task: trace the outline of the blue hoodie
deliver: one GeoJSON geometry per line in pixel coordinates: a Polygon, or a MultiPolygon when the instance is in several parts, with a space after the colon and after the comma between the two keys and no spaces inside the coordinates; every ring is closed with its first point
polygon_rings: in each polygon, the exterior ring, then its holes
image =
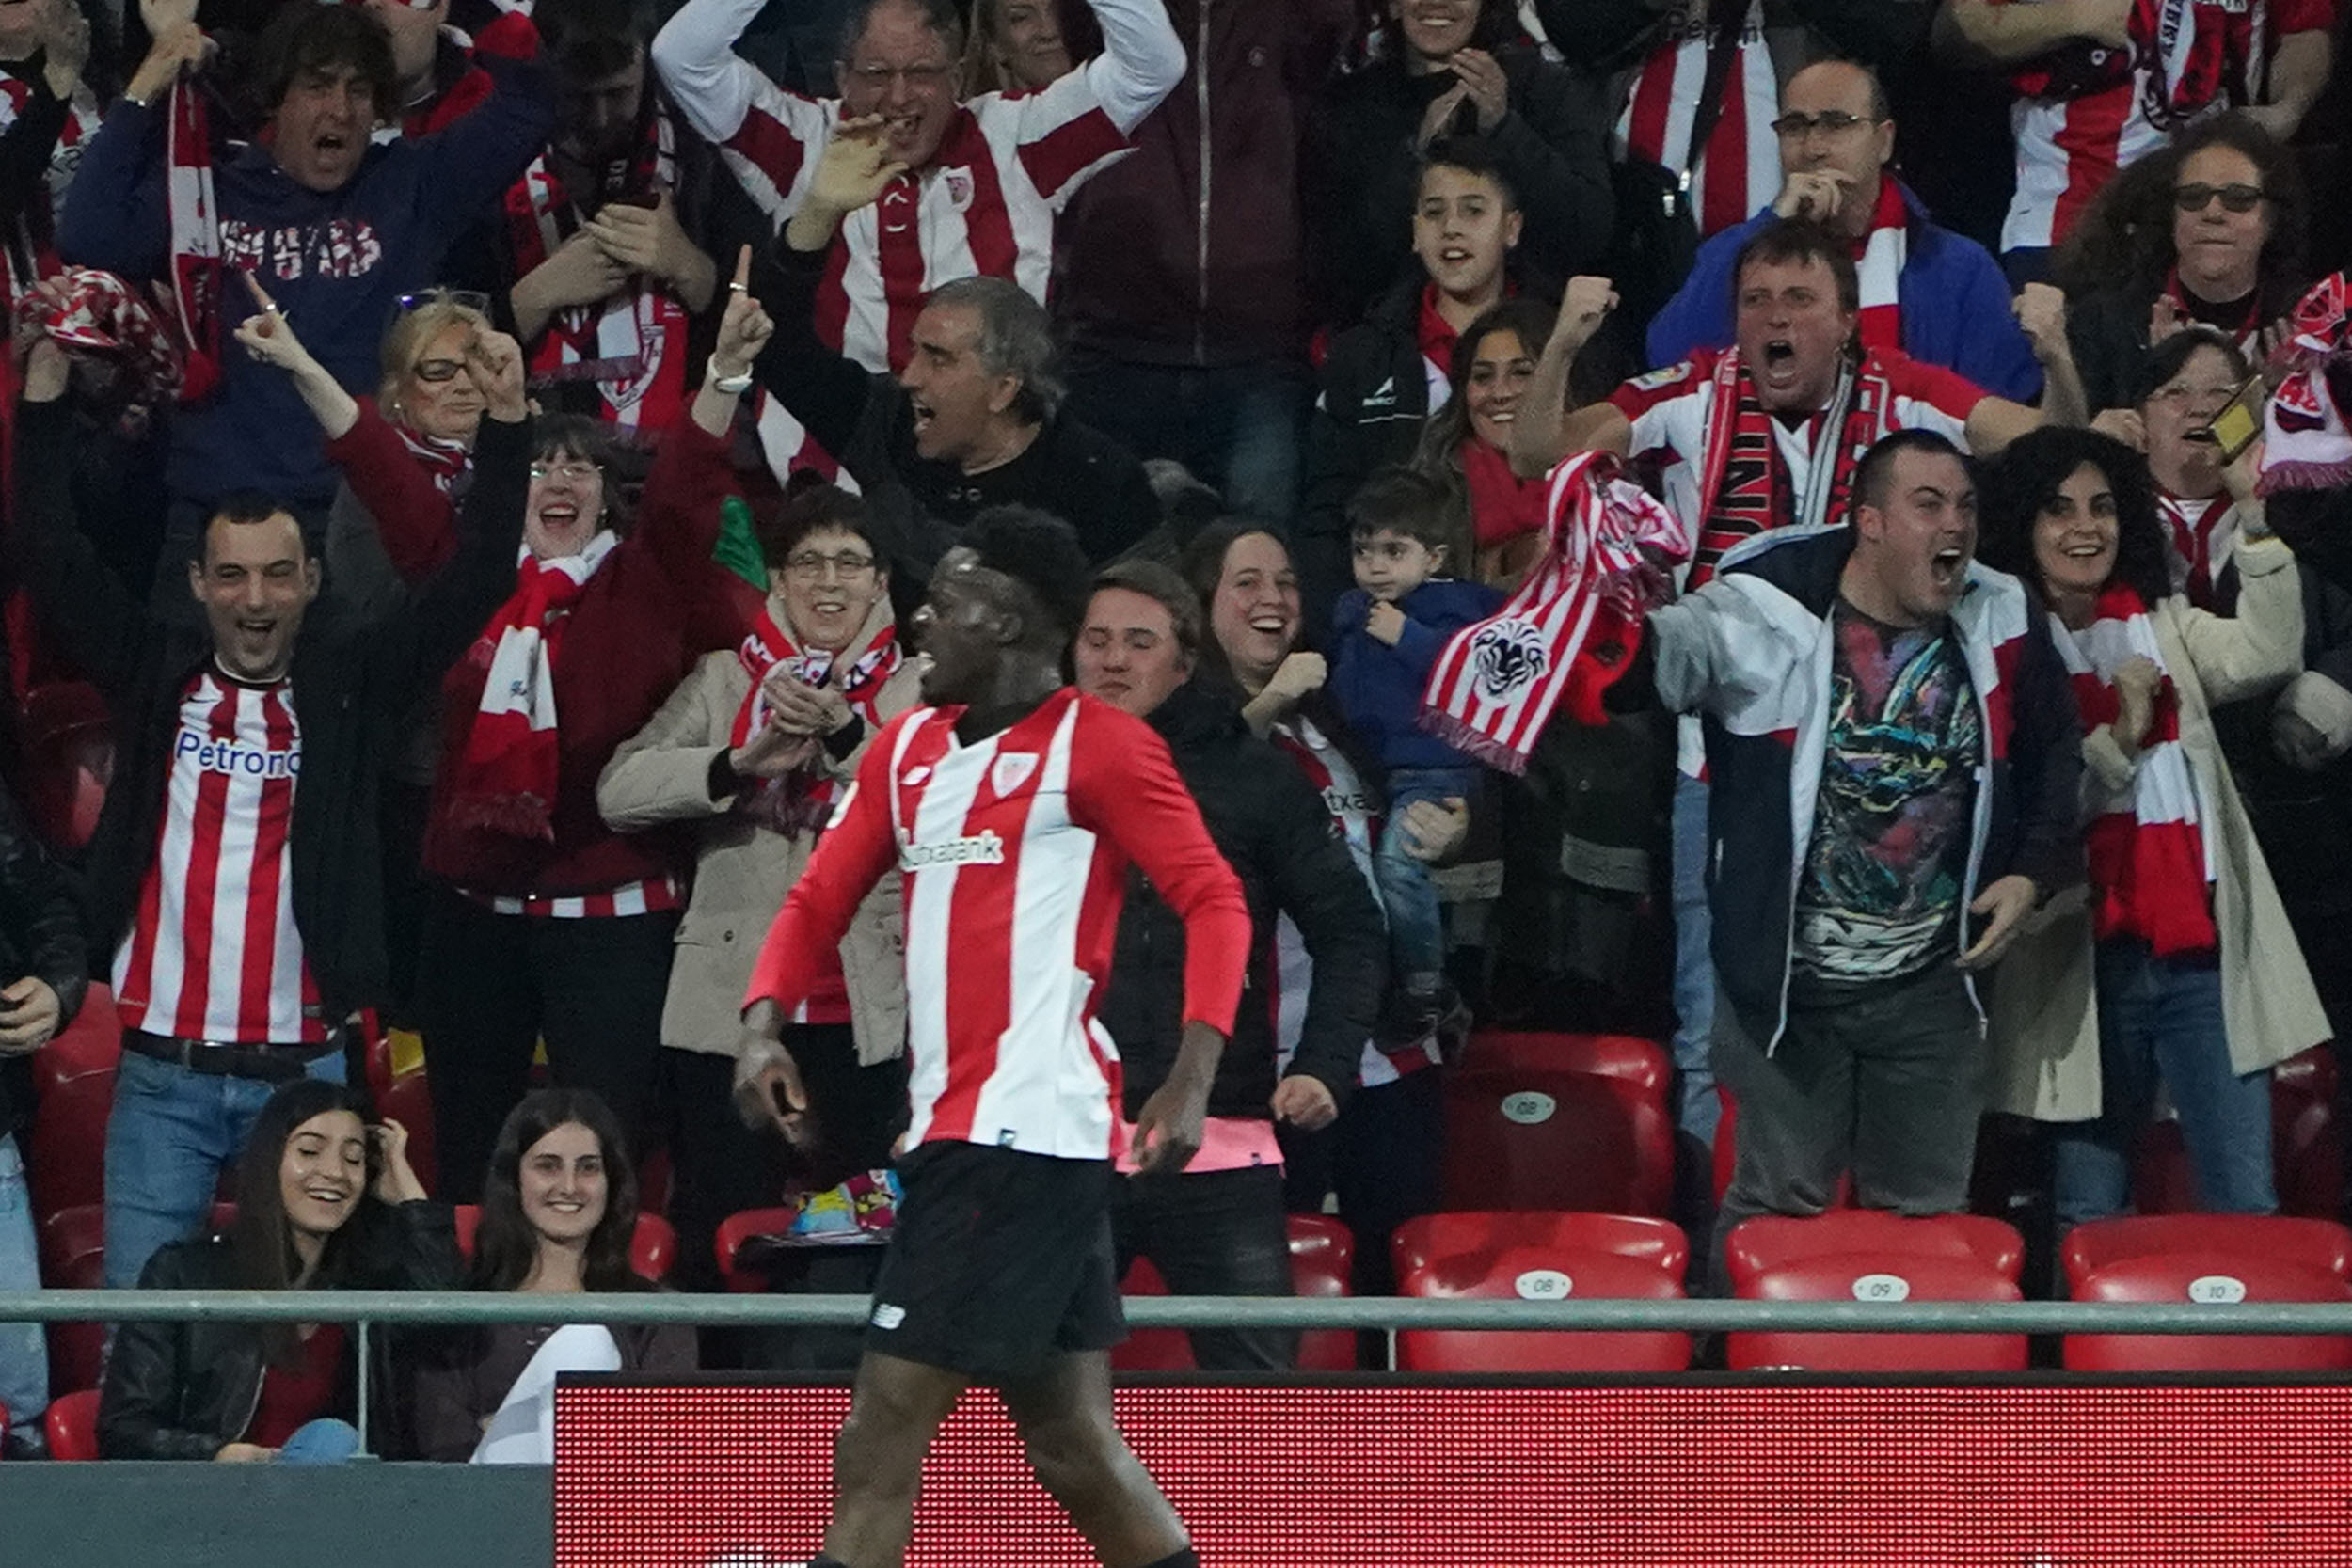
{"type": "MultiPolygon", "coordinates": [[[[451,244],[490,214],[544,146],[554,124],[552,79],[546,67],[485,55],[498,89],[469,115],[433,137],[371,144],[350,180],[334,192],[310,191],[284,173],[265,146],[247,145],[213,169],[226,269],[220,304],[223,380],[206,401],[176,411],[166,482],[174,499],[207,503],[236,488],[255,487],[290,505],[326,508],[337,489],[338,471],[323,456],[324,436],[285,372],[252,360],[229,334],[251,310],[251,299],[234,270],[254,270],[310,354],[349,391],[371,394],[379,381],[379,342],[403,293],[432,287],[451,244]]],[[[166,140],[167,98],[151,108],[119,100],[87,147],[59,222],[56,248],[67,263],[102,268],[134,280],[167,278],[171,271],[166,140]]]]}
{"type": "Polygon", "coordinates": [[[1361,588],[1342,594],[1334,611],[1336,657],[1329,682],[1330,693],[1351,731],[1385,768],[1476,768],[1479,761],[1419,728],[1422,694],[1431,670],[1453,633],[1497,612],[1506,597],[1500,590],[1475,582],[1433,577],[1397,603],[1407,621],[1394,646],[1384,644],[1366,630],[1371,600],[1361,588]]]}

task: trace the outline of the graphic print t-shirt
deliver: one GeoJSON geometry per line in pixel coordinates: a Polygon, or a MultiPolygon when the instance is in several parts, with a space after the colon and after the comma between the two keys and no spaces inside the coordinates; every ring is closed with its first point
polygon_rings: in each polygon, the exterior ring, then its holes
{"type": "Polygon", "coordinates": [[[1813,832],[1796,898],[1794,964],[1797,974],[1840,984],[1878,981],[1914,974],[1952,949],[1964,876],[1977,768],[1984,752],[1981,720],[1961,649],[1948,625],[1901,629],[1878,623],[1841,601],[1835,607],[1831,706],[1813,832]]]}

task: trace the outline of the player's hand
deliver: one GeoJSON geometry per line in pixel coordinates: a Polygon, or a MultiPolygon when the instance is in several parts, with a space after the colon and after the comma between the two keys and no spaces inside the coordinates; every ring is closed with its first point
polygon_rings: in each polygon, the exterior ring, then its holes
{"type": "Polygon", "coordinates": [[[882,115],[843,118],[819,158],[804,200],[840,217],[875,202],[894,181],[908,171],[907,164],[888,157],[882,115]]]}
{"type": "Polygon", "coordinates": [[[317,363],[294,332],[288,318],[253,272],[240,267],[237,272],[256,308],[256,313],[248,316],[232,331],[236,340],[254,360],[296,373],[314,367],[317,363]]]}
{"type": "Polygon", "coordinates": [[[793,1057],[775,1036],[763,1027],[747,1022],[735,1072],[734,1091],[738,1108],[749,1127],[771,1127],[793,1148],[806,1147],[813,1135],[806,1091],[793,1057]]]}
{"type": "Polygon", "coordinates": [[[1446,135],[1461,104],[1470,99],[1468,84],[1457,80],[1455,85],[1446,89],[1426,106],[1416,135],[1416,146],[1424,152],[1432,144],[1446,135]]]}
{"type": "Polygon", "coordinates": [[[1170,1078],[1146,1101],[1136,1118],[1129,1154],[1138,1175],[1172,1175],[1180,1172],[1199,1150],[1204,1136],[1207,1093],[1207,1083],[1195,1085],[1170,1078]]]}
{"type": "Polygon", "coordinates": [[[1281,1079],[1268,1103],[1277,1122],[1286,1122],[1305,1132],[1318,1131],[1337,1119],[1338,1108],[1330,1089],[1319,1080],[1304,1074],[1294,1074],[1281,1079]]]}
{"type": "Polygon", "coordinates": [[[89,58],[91,32],[87,20],[73,0],[45,0],[38,35],[44,52],[44,73],[54,97],[70,98],[89,58]]]}
{"type": "Polygon", "coordinates": [[[1413,860],[1431,864],[1441,863],[1458,851],[1469,832],[1470,815],[1464,799],[1449,796],[1442,804],[1423,799],[1407,803],[1398,822],[1406,851],[1413,860]]]}
{"type": "Polygon", "coordinates": [[[614,256],[612,244],[591,223],[579,230],[525,277],[542,304],[554,310],[596,305],[626,288],[631,268],[614,256]]]}
{"type": "Polygon", "coordinates": [[[27,975],[0,990],[0,1056],[22,1055],[35,1052],[54,1037],[62,1021],[62,1003],[54,989],[40,977],[27,975]]]}
{"type": "Polygon", "coordinates": [[[2152,303],[2148,329],[2148,344],[2152,350],[2192,325],[2190,319],[2169,293],[2159,293],[2152,303]]]}
{"type": "Polygon", "coordinates": [[[1986,887],[1969,906],[1969,913],[1986,917],[1986,925],[1977,942],[1960,957],[1959,963],[1963,970],[1981,970],[1990,967],[2003,956],[2018,933],[2023,921],[2038,902],[2038,893],[2030,878],[2013,874],[2000,879],[1986,887]]]}
{"type": "Polygon", "coordinates": [[[1832,169],[1799,170],[1787,175],[1782,188],[1773,204],[1774,214],[1785,219],[1804,219],[1825,225],[1835,218],[1847,198],[1852,182],[1850,177],[1832,169]]]}

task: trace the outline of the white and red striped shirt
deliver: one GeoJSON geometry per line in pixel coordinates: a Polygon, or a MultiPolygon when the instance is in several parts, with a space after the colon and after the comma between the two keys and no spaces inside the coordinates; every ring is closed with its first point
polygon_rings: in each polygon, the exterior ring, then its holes
{"type": "Polygon", "coordinates": [[[535,918],[578,919],[621,917],[681,910],[686,906],[685,889],[675,877],[664,877],[630,882],[599,893],[573,895],[517,895],[488,894],[460,887],[457,891],[464,896],[497,914],[535,918]]]}
{"type": "Polygon", "coordinates": [[[913,1142],[963,1141],[1064,1158],[1108,1159],[1121,1088],[1119,1053],[1094,1011],[1106,978],[1131,858],[1186,924],[1185,1017],[1230,1034],[1244,980],[1252,927],[1239,884],[1216,849],[1160,737],[1143,721],[1067,688],[1007,728],[968,746],[953,733],[961,708],[915,708],[886,726],[867,750],[852,787],[764,942],[745,1005],[768,999],[789,1010],[811,990],[865,895],[895,861],[903,876],[913,1142]]]}
{"type": "MultiPolygon", "coordinates": [[[[44,211],[26,213],[20,221],[18,233],[8,247],[10,295],[24,291],[37,277],[57,270],[52,238],[56,214],[62,212],[69,187],[81,160],[86,141],[94,135],[103,119],[98,102],[87,85],[77,83],[68,104],[67,118],[49,158],[44,184],[47,200],[44,211]]],[[[13,125],[32,98],[32,82],[0,68],[0,133],[13,125]]]]}
{"type": "MultiPolygon", "coordinates": [[[[1037,92],[979,94],[957,109],[930,165],[895,181],[878,200],[845,218],[818,296],[816,324],[820,340],[871,371],[897,371],[907,362],[912,324],[930,290],[976,274],[1010,278],[1041,302],[1045,299],[1057,217],[1083,182],[1132,147],[1127,136],[1182,78],[1185,55],[1159,0],[1090,0],[1105,39],[1105,53],[1037,92]]],[[[673,101],[696,130],[714,143],[744,189],[779,229],[803,201],[819,157],[842,117],[839,100],[814,101],[784,91],[732,51],[732,45],[765,0],[689,0],[661,30],[651,55],[673,101]]]]}
{"type": "Polygon", "coordinates": [[[1742,223],[1777,196],[1782,177],[1777,139],[1771,123],[1778,115],[1778,81],[1764,32],[1763,0],[1751,0],[1724,86],[1722,110],[1703,150],[1695,157],[1690,143],[1705,82],[1712,24],[1707,4],[1687,6],[1680,29],[1657,48],[1640,69],[1615,134],[1619,150],[1659,165],[1687,179],[1686,193],[1702,239],[1742,223]]]}
{"type": "Polygon", "coordinates": [[[293,910],[290,832],[301,757],[300,733],[286,680],[261,687],[238,683],[209,668],[192,679],[182,703],[156,852],[143,881],[133,924],[117,953],[111,978],[124,1026],[166,1037],[252,1043],[322,1043],[327,1034],[293,910]]]}

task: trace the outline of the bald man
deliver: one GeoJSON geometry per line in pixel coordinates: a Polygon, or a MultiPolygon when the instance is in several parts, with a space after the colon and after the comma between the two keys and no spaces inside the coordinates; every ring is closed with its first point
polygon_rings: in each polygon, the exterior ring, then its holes
{"type": "Polygon", "coordinates": [[[1861,283],[1861,333],[1867,347],[1899,349],[1910,357],[1951,369],[1987,391],[2019,402],[2031,402],[2041,391],[2042,372],[2011,312],[2010,289],[1995,261],[1980,245],[1932,224],[1917,199],[1893,174],[1897,131],[1876,75],[1861,65],[1833,59],[1808,67],[1788,81],[1774,122],[1784,183],[1773,202],[1748,221],[1707,241],[1684,287],[1653,319],[1647,340],[1649,364],[1672,366],[1695,348],[1725,348],[1733,340],[1732,289],[1735,260],[1747,240],[1774,217],[1809,217],[1849,240],[1861,283]]]}

